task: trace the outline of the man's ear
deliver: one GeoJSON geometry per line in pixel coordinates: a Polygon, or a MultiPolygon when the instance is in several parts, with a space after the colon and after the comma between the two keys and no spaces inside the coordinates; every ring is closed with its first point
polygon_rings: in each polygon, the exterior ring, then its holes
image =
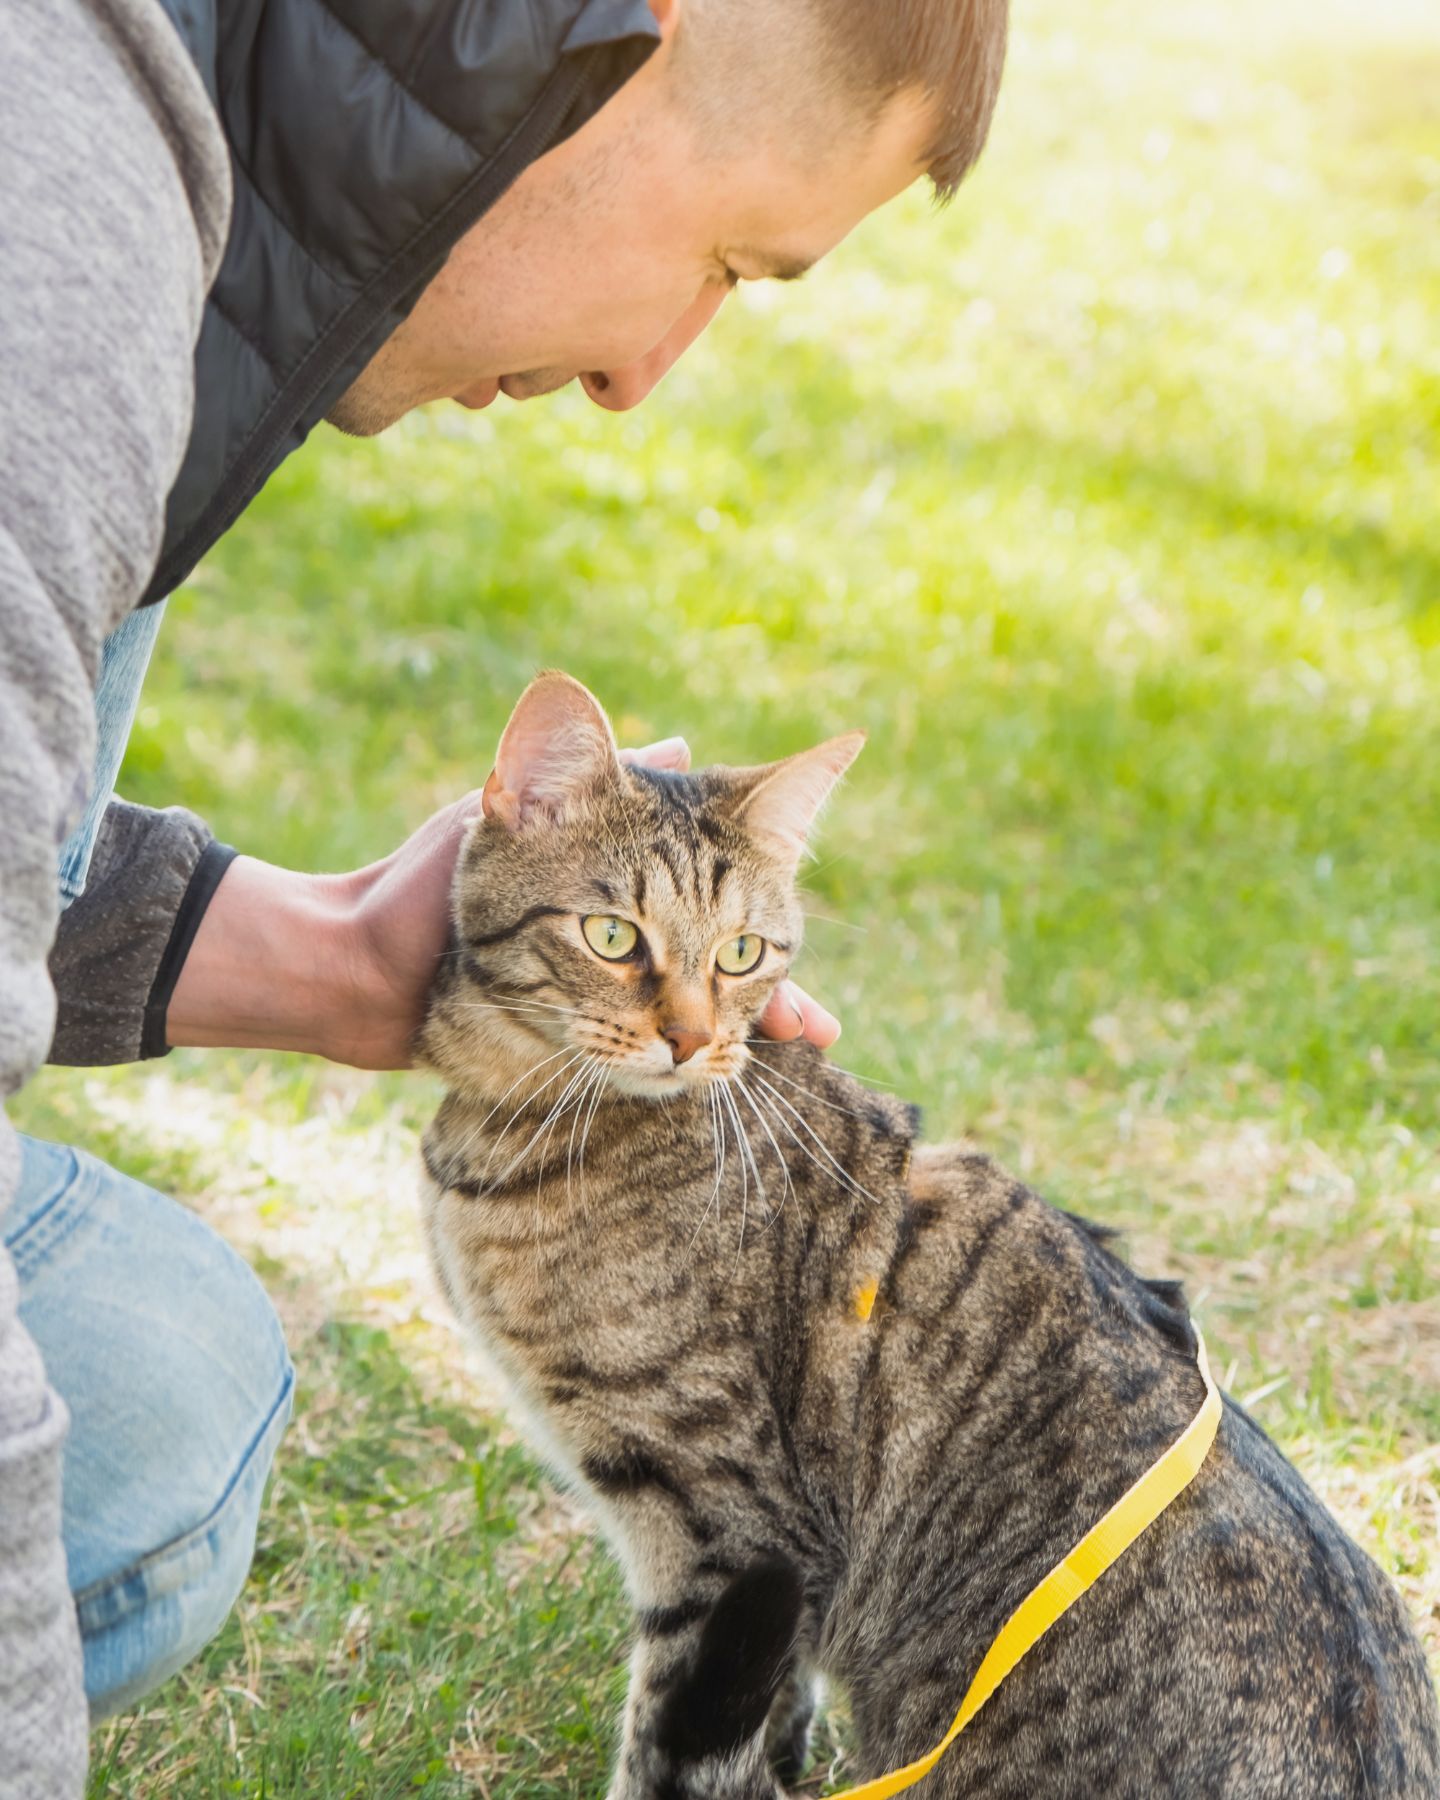
{"type": "Polygon", "coordinates": [[[736,817],[751,833],[788,859],[797,864],[808,834],[823,804],[866,742],[864,732],[850,732],[779,762],[753,770],[736,771],[742,791],[736,805],[736,817]]]}
{"type": "Polygon", "coordinates": [[[559,671],[548,671],[539,675],[521,695],[501,737],[494,769],[481,796],[484,815],[515,829],[536,814],[560,817],[577,801],[619,778],[620,766],[613,732],[601,706],[583,685],[559,671]]]}

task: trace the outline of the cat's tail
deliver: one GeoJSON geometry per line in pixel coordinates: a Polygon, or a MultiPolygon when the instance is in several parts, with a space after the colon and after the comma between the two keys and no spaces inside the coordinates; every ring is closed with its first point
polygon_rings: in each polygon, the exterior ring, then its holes
{"type": "Polygon", "coordinates": [[[737,1574],[718,1598],[704,1624],[689,1666],[671,1686],[658,1722],[657,1745],[667,1761],[678,1795],[724,1795],[726,1800],[772,1800],[783,1793],[770,1769],[766,1748],[767,1723],[793,1667],[803,1599],[800,1575],[789,1560],[775,1555],[737,1574]]]}

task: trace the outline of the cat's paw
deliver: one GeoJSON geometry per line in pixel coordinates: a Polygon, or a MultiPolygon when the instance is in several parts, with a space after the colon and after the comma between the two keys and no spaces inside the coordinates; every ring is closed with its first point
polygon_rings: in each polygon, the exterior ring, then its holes
{"type": "Polygon", "coordinates": [[[793,1669],[773,1704],[767,1730],[767,1757],[776,1778],[786,1787],[800,1780],[808,1764],[812,1724],[819,1697],[819,1679],[807,1670],[793,1669]]]}
{"type": "Polygon", "coordinates": [[[772,1768],[778,1783],[787,1786],[802,1779],[809,1760],[809,1743],[810,1733],[808,1723],[801,1723],[771,1743],[770,1752],[772,1768]]]}

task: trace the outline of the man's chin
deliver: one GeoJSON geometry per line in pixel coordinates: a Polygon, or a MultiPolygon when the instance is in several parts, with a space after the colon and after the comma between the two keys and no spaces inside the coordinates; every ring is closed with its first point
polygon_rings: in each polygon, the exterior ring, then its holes
{"type": "Polygon", "coordinates": [[[536,398],[558,391],[577,378],[574,372],[555,369],[546,369],[505,376],[499,380],[499,390],[512,400],[519,401],[536,398]]]}
{"type": "MultiPolygon", "coordinates": [[[[382,433],[416,407],[441,396],[434,394],[397,393],[387,382],[373,380],[374,369],[367,369],[339,398],[325,416],[329,424],[346,435],[367,438],[382,433]]],[[[575,371],[543,369],[486,379],[452,395],[455,400],[473,411],[485,408],[501,393],[517,402],[556,392],[576,379],[575,371]]]]}
{"type": "Polygon", "coordinates": [[[343,393],[325,416],[326,422],[344,434],[356,437],[366,438],[381,434],[411,409],[413,402],[403,402],[392,396],[366,393],[362,379],[343,393]]]}

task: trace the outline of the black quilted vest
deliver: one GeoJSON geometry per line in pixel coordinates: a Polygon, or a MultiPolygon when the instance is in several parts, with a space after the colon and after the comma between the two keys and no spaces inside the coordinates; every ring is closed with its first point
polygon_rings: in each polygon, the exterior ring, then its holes
{"type": "Polygon", "coordinates": [[[190,49],[219,113],[230,146],[235,208],[222,266],[206,307],[196,358],[196,406],[190,444],[169,501],[165,545],[145,602],[173,591],[334,403],[406,314],[457,240],[531,161],[590,117],[649,55],[658,34],[646,0],[162,0],[190,49]]]}

